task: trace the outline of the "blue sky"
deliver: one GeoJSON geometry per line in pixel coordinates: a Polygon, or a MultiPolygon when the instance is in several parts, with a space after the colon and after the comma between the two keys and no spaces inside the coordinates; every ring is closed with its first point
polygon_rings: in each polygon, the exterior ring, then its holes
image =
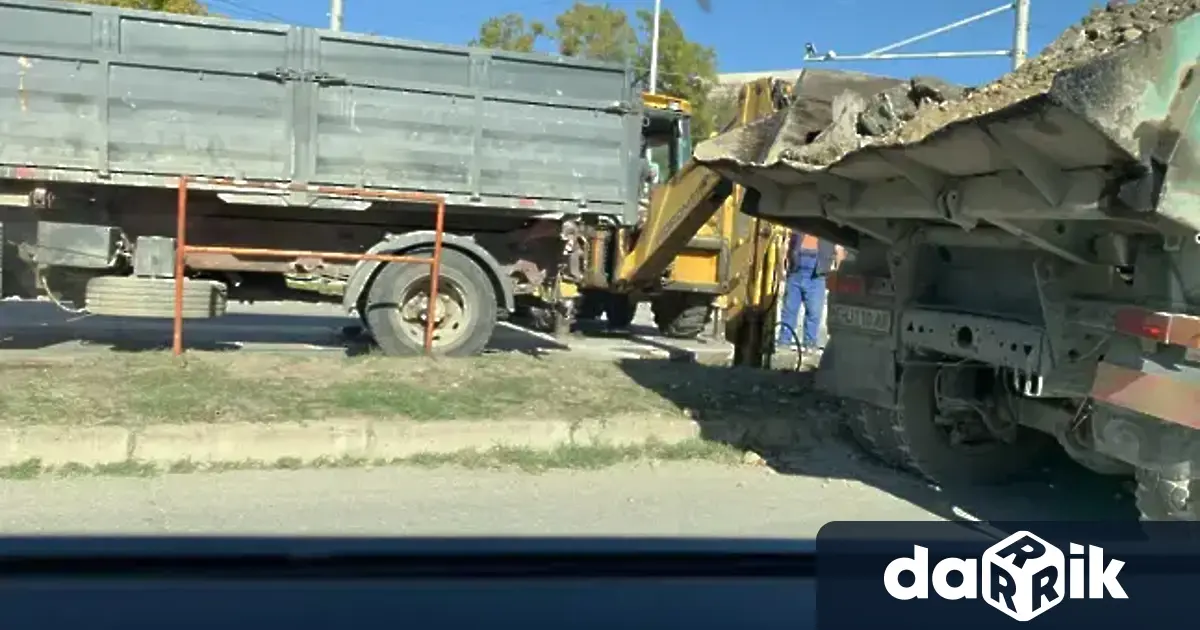
{"type": "MultiPolygon", "coordinates": [[[[722,73],[791,69],[803,66],[804,43],[811,40],[822,52],[831,49],[843,54],[863,53],[1003,4],[1005,0],[740,0],[712,0],[713,12],[703,13],[693,0],[663,0],[664,7],[672,10],[690,38],[716,48],[722,73]]],[[[416,2],[409,0],[345,0],[345,30],[444,43],[465,43],[473,37],[480,23],[491,16],[513,11],[546,21],[572,4],[572,0],[443,0],[439,2],[416,2]]],[[[850,69],[897,76],[926,74],[965,84],[985,83],[1006,71],[1011,63],[1007,58],[984,58],[823,64],[822,67],[850,69]]],[[[206,0],[213,10],[238,18],[279,21],[312,26],[327,26],[329,0],[206,0]]],[[[1013,17],[1008,11],[895,52],[916,52],[1011,48],[1013,17]]],[[[1030,51],[1040,50],[1100,0],[1031,0],[1030,51]]],[[[633,10],[653,7],[653,0],[610,0],[609,5],[633,10]]]]}

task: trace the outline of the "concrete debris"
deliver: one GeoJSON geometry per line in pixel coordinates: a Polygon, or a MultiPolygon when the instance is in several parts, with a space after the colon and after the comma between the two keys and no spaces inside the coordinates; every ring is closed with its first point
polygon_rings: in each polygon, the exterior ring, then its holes
{"type": "MultiPolygon", "coordinates": [[[[781,159],[791,159],[787,153],[793,148],[804,148],[824,133],[827,138],[818,146],[828,149],[848,140],[857,147],[857,133],[848,138],[837,132],[825,133],[835,119],[848,116],[852,117],[850,127],[857,125],[857,116],[864,110],[866,101],[873,95],[908,82],[894,78],[847,71],[806,68],[797,79],[792,106],[771,116],[734,129],[697,145],[694,156],[701,162],[727,160],[743,163],[773,163],[781,159]],[[851,107],[846,92],[855,94],[864,102],[862,107],[851,107]],[[835,116],[835,100],[838,104],[835,116]]],[[[843,122],[839,128],[844,130],[847,125],[843,122]]]]}
{"type": "MultiPolygon", "coordinates": [[[[812,166],[823,166],[833,163],[849,152],[866,145],[894,145],[916,143],[947,124],[993,112],[1049,90],[1056,74],[1065,69],[1080,65],[1138,39],[1157,28],[1177,23],[1200,11],[1200,0],[1141,0],[1134,2],[1113,1],[1093,10],[1079,23],[1066,31],[1037,56],[1028,60],[1021,68],[977,89],[959,89],[934,79],[917,78],[904,85],[889,88],[868,99],[865,109],[855,114],[857,137],[851,139],[840,133],[820,133],[812,142],[802,146],[793,145],[780,156],[786,160],[812,166]]],[[[844,127],[846,123],[834,121],[833,127],[844,127]]]]}
{"type": "Polygon", "coordinates": [[[912,119],[920,109],[930,106],[939,106],[948,102],[960,99],[965,95],[965,89],[931,77],[916,77],[907,84],[901,85],[880,93],[869,99],[866,109],[858,117],[857,131],[863,136],[882,136],[891,133],[912,119]]]}

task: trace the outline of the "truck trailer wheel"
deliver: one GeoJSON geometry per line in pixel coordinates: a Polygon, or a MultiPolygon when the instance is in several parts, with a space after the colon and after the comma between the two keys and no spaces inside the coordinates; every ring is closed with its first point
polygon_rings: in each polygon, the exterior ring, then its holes
{"type": "Polygon", "coordinates": [[[684,292],[669,292],[656,297],[652,302],[652,309],[656,325],[661,334],[668,337],[682,339],[689,339],[697,337],[711,321],[712,307],[712,299],[710,295],[684,292]]]}
{"type": "MultiPolygon", "coordinates": [[[[904,366],[898,387],[899,409],[881,411],[883,415],[874,421],[887,422],[893,428],[890,436],[895,439],[895,452],[902,468],[918,474],[934,483],[944,486],[996,483],[1009,480],[1032,469],[1053,443],[1050,437],[1024,427],[1016,427],[1016,438],[1012,443],[990,438],[961,443],[952,439],[951,432],[942,422],[935,395],[938,365],[910,365],[904,366]]],[[[885,429],[880,426],[874,430],[881,432],[885,429]]]]}
{"type": "MultiPolygon", "coordinates": [[[[464,253],[444,248],[442,252],[437,305],[435,311],[434,353],[441,356],[472,356],[481,353],[489,342],[497,322],[497,300],[492,282],[485,271],[464,253]]],[[[430,277],[429,266],[421,263],[389,263],[382,268],[369,287],[364,319],[375,341],[385,354],[392,356],[410,356],[422,354],[429,301],[430,277]]]]}
{"type": "MultiPolygon", "coordinates": [[[[123,276],[100,276],[89,280],[86,286],[85,297],[86,310],[93,315],[104,316],[158,318],[174,318],[175,281],[170,279],[123,276]]],[[[223,283],[209,280],[183,279],[183,289],[182,316],[189,319],[212,318],[224,315],[227,307],[227,289],[223,283]]]]}

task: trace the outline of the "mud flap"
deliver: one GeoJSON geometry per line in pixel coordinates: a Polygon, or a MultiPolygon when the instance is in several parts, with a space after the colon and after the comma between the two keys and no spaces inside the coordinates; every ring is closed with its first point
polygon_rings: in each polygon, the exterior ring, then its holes
{"type": "Polygon", "coordinates": [[[850,334],[844,331],[833,331],[816,374],[816,388],[834,396],[847,398],[887,408],[894,408],[896,404],[896,353],[891,338],[850,334]]]}

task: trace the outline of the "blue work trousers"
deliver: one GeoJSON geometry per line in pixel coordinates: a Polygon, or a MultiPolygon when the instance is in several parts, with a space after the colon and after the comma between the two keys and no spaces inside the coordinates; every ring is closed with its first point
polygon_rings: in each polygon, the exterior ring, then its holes
{"type": "Polygon", "coordinates": [[[802,346],[808,348],[816,348],[819,344],[819,334],[826,296],[826,280],[824,275],[817,273],[818,256],[816,252],[803,251],[796,254],[786,278],[780,330],[777,341],[777,345],[792,346],[798,337],[802,346]],[[802,305],[804,312],[803,327],[797,326],[802,305]]]}

